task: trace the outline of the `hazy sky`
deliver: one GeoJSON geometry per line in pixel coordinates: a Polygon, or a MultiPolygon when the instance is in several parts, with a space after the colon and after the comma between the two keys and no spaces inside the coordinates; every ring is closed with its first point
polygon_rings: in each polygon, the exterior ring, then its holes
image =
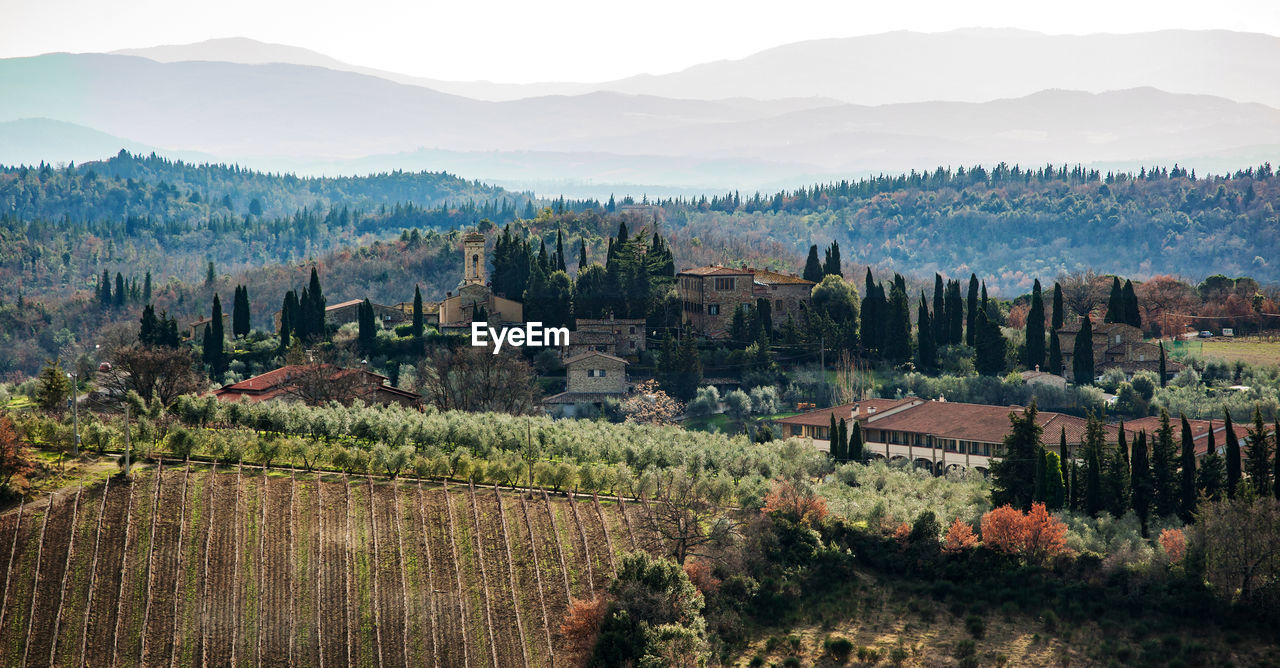
{"type": "Polygon", "coordinates": [[[309,48],[350,63],[434,78],[515,82],[546,81],[599,81],[641,73],[664,73],[714,59],[738,58],[772,46],[808,39],[859,35],[903,29],[933,32],[963,27],[1018,27],[1052,33],[1132,32],[1174,28],[1222,28],[1280,35],[1280,3],[1275,0],[1066,0],[1052,3],[1035,0],[995,0],[983,3],[948,0],[885,1],[753,0],[454,0],[447,2],[429,0],[0,0],[0,57],[26,56],[55,51],[87,52],[201,41],[209,38],[238,36],[309,48]]]}

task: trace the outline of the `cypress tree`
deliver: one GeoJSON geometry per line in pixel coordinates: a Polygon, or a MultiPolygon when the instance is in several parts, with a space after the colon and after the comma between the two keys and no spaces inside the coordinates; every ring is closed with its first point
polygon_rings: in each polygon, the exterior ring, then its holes
{"type": "Polygon", "coordinates": [[[1059,342],[1059,338],[1056,332],[1050,334],[1049,339],[1049,343],[1048,366],[1046,370],[1050,373],[1065,376],[1059,342]]]}
{"type": "Polygon", "coordinates": [[[304,287],[298,300],[298,304],[293,312],[294,316],[292,322],[296,338],[305,343],[310,339],[313,334],[311,326],[315,319],[313,311],[314,303],[310,297],[308,288],[304,287]]]}
{"type": "Polygon", "coordinates": [[[841,267],[841,257],[838,242],[833,240],[831,246],[826,250],[825,261],[823,268],[823,275],[835,275],[843,278],[843,273],[841,267]]]}
{"type": "Polygon", "coordinates": [[[1146,432],[1142,430],[1135,441],[1132,459],[1131,474],[1131,504],[1141,523],[1143,536],[1148,537],[1148,523],[1152,502],[1152,478],[1148,460],[1148,456],[1146,432]]]}
{"type": "Polygon", "coordinates": [[[1030,309],[1027,316],[1025,332],[1026,336],[1024,363],[1028,369],[1039,369],[1045,365],[1045,338],[1044,325],[1045,317],[1040,282],[1036,278],[1033,289],[1030,309]]]}
{"type": "Polygon", "coordinates": [[[1255,406],[1253,425],[1247,437],[1247,451],[1248,461],[1246,465],[1246,472],[1249,478],[1250,485],[1259,497],[1266,497],[1272,493],[1271,481],[1270,440],[1259,406],[1255,406]]]}
{"type": "Polygon", "coordinates": [[[823,276],[823,268],[818,256],[818,246],[815,244],[810,246],[809,252],[802,274],[803,279],[816,283],[820,282],[823,276]]]}
{"type": "MultiPolygon", "coordinates": [[[[880,348],[878,336],[882,315],[878,310],[877,288],[870,269],[868,266],[865,278],[864,296],[861,304],[860,339],[863,346],[869,351],[878,352],[880,348]]],[[[812,254],[815,265],[817,261],[816,252],[816,245],[812,249],[812,254]]]]}
{"type": "Polygon", "coordinates": [[[850,434],[847,449],[847,457],[852,461],[856,461],[860,462],[864,460],[864,446],[862,432],[859,422],[855,420],[850,434]]]}
{"type": "Polygon", "coordinates": [[[1084,495],[1082,504],[1086,512],[1092,516],[1097,516],[1104,508],[1102,484],[1102,469],[1101,460],[1105,444],[1105,433],[1101,421],[1090,413],[1088,418],[1085,448],[1086,470],[1084,495]]]}
{"type": "Polygon", "coordinates": [[[1064,509],[1066,501],[1066,492],[1063,474],[1062,461],[1058,454],[1047,450],[1042,450],[1044,461],[1043,469],[1044,473],[1043,492],[1044,502],[1048,510],[1055,511],[1064,509]]]}
{"type": "Polygon", "coordinates": [[[1080,493],[1079,472],[1080,466],[1074,462],[1069,463],[1070,472],[1069,495],[1069,506],[1071,510],[1079,511],[1082,503],[1080,493]]]}
{"type": "Polygon", "coordinates": [[[414,337],[419,338],[423,336],[425,323],[423,302],[419,286],[415,284],[415,293],[413,305],[412,333],[414,337]]]}
{"type": "Polygon", "coordinates": [[[1130,506],[1130,470],[1128,452],[1128,446],[1122,422],[1119,429],[1117,447],[1109,453],[1105,463],[1103,483],[1104,500],[1108,511],[1115,517],[1121,517],[1130,506]]]}
{"type": "Polygon", "coordinates": [[[1174,441],[1173,430],[1167,410],[1161,409],[1159,428],[1153,435],[1150,452],[1151,472],[1153,484],[1153,501],[1157,514],[1162,517],[1176,514],[1180,506],[1180,481],[1178,475],[1178,452],[1174,441]]]}
{"type": "Polygon", "coordinates": [[[1279,416],[1273,424],[1273,439],[1274,443],[1273,458],[1273,467],[1272,478],[1274,497],[1280,501],[1280,418],[1279,416]]]}
{"type": "Polygon", "coordinates": [[[1054,332],[1062,328],[1064,324],[1064,315],[1062,290],[1060,284],[1055,281],[1052,308],[1051,326],[1054,332]]]}
{"type": "Polygon", "coordinates": [[[1086,314],[1082,319],[1080,331],[1076,335],[1073,352],[1073,382],[1078,385],[1088,385],[1094,383],[1094,366],[1091,317],[1086,314]]]}
{"type": "Polygon", "coordinates": [[[148,270],[145,275],[142,296],[142,301],[145,305],[151,303],[152,293],[152,283],[150,270],[148,270]]]}
{"type": "Polygon", "coordinates": [[[248,299],[247,286],[237,286],[234,298],[232,320],[233,337],[247,337],[251,330],[250,321],[250,305],[248,299]]]}
{"type": "Polygon", "coordinates": [[[848,440],[847,425],[845,420],[841,418],[838,424],[838,433],[836,438],[836,442],[838,446],[838,452],[837,461],[843,462],[848,461],[848,440]]]}
{"type": "Polygon", "coordinates": [[[935,273],[935,279],[932,310],[933,339],[936,346],[943,346],[948,344],[947,337],[949,333],[949,327],[946,319],[944,286],[940,274],[935,273]]]}
{"type": "Polygon", "coordinates": [[[1121,285],[1118,277],[1113,277],[1113,282],[1108,303],[1108,307],[1104,319],[1104,323],[1127,323],[1127,318],[1121,285]]]}
{"type": "Polygon", "coordinates": [[[1201,461],[1198,476],[1198,486],[1202,494],[1210,500],[1216,501],[1220,499],[1225,481],[1225,471],[1222,457],[1217,451],[1212,420],[1210,420],[1209,425],[1208,441],[1206,454],[1201,461]]]}
{"type": "Polygon", "coordinates": [[[376,320],[371,302],[367,298],[358,306],[358,339],[361,349],[367,354],[372,353],[376,339],[376,320]]]}
{"type": "Polygon", "coordinates": [[[308,325],[308,331],[311,336],[322,338],[326,335],[326,301],[322,291],[316,268],[312,266],[309,284],[309,296],[312,303],[311,314],[312,319],[308,325]]]}
{"type": "Polygon", "coordinates": [[[580,240],[580,249],[579,260],[577,270],[579,273],[589,266],[587,256],[585,245],[585,238],[580,240]]]}
{"type": "MultiPolygon", "coordinates": [[[[565,261],[565,255],[562,230],[557,229],[556,252],[556,261],[555,270],[567,272],[565,261]]],[[[657,238],[655,235],[655,241],[657,238]]]]}
{"type": "Polygon", "coordinates": [[[102,276],[99,280],[98,291],[98,295],[99,305],[104,308],[111,306],[112,302],[111,283],[108,271],[104,268],[102,276]]]}
{"type": "Polygon", "coordinates": [[[839,454],[838,435],[838,427],[834,411],[830,415],[830,422],[828,435],[829,447],[829,454],[832,459],[838,461],[839,454]]]}
{"type": "Polygon", "coordinates": [[[916,363],[922,371],[933,371],[937,365],[937,351],[934,338],[935,330],[931,321],[924,293],[922,291],[918,310],[917,333],[917,350],[916,363]]]}
{"type": "Polygon", "coordinates": [[[1032,498],[1033,503],[1045,503],[1045,493],[1048,485],[1047,476],[1047,449],[1042,447],[1037,449],[1034,465],[1035,465],[1033,478],[1034,482],[1032,498]]]}
{"type": "Polygon", "coordinates": [[[1064,497],[1068,506],[1074,508],[1072,500],[1074,492],[1074,485],[1068,474],[1068,467],[1074,468],[1074,464],[1068,446],[1065,431],[1065,426],[1062,426],[1060,432],[1059,456],[1062,463],[1062,469],[1064,493],[1064,497]]]}
{"type": "Polygon", "coordinates": [[[989,319],[985,309],[978,311],[975,327],[975,367],[979,374],[989,376],[997,376],[1003,373],[1005,368],[1005,355],[1007,344],[999,325],[989,319]]]}
{"type": "Polygon", "coordinates": [[[891,291],[888,312],[888,334],[884,340],[884,354],[887,360],[896,365],[906,362],[911,356],[911,339],[909,305],[908,299],[903,289],[895,283],[891,291]]]}
{"type": "Polygon", "coordinates": [[[1234,430],[1229,411],[1224,408],[1225,422],[1225,451],[1227,492],[1228,498],[1232,499],[1236,498],[1242,475],[1239,439],[1234,430]]]}
{"type": "Polygon", "coordinates": [[[1124,305],[1125,317],[1125,323],[1141,329],[1142,325],[1141,316],[1137,298],[1132,284],[1130,280],[1126,279],[1122,291],[1122,300],[1124,305]]]}
{"type": "Polygon", "coordinates": [[[948,281],[945,301],[946,325],[948,329],[947,345],[961,345],[964,341],[963,333],[964,311],[960,290],[960,285],[958,281],[953,280],[948,281]]]}
{"type": "Polygon", "coordinates": [[[1159,360],[1159,375],[1160,387],[1167,387],[1167,375],[1166,354],[1162,340],[1159,344],[1159,351],[1160,355],[1159,360]]]}
{"type": "Polygon", "coordinates": [[[115,280],[115,291],[113,297],[113,305],[118,308],[123,307],[127,299],[127,292],[125,286],[125,282],[121,273],[117,272],[115,280]]]}
{"type": "Polygon", "coordinates": [[[209,325],[205,325],[202,336],[202,352],[201,357],[203,362],[212,369],[214,362],[214,347],[212,343],[211,329],[209,325]]]}
{"type": "Polygon", "coordinates": [[[1191,522],[1195,514],[1197,502],[1196,469],[1196,462],[1193,433],[1187,417],[1181,415],[1181,500],[1179,516],[1186,523],[1191,522]]]}
{"type": "Polygon", "coordinates": [[[283,299],[278,333],[281,350],[288,349],[290,345],[291,334],[293,329],[292,318],[293,320],[292,304],[296,304],[296,298],[293,291],[288,291],[283,299]]]}
{"type": "Polygon", "coordinates": [[[225,333],[222,318],[223,314],[219,296],[215,292],[210,326],[210,338],[209,361],[215,375],[220,375],[225,367],[223,344],[225,337],[225,333]]]}
{"type": "Polygon", "coordinates": [[[967,345],[971,347],[975,346],[975,329],[977,322],[978,296],[978,282],[975,274],[971,273],[968,288],[966,325],[966,331],[965,340],[967,345]]]}

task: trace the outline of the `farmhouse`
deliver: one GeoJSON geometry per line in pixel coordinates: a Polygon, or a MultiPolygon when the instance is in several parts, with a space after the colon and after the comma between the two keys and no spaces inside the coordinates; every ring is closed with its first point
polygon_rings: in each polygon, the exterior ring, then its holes
{"type": "Polygon", "coordinates": [[[735,310],[740,305],[756,306],[758,300],[766,300],[770,305],[773,322],[777,324],[791,318],[798,321],[810,304],[810,294],[814,283],[798,276],[743,266],[738,269],[717,265],[685,270],[677,274],[677,285],[683,312],[683,321],[704,335],[715,338],[725,338],[735,310]]]}
{"type": "Polygon", "coordinates": [[[575,404],[586,403],[599,405],[609,398],[621,399],[630,388],[626,373],[627,361],[619,357],[596,351],[588,351],[565,360],[566,372],[566,391],[546,398],[543,402],[549,409],[556,410],[566,416],[573,417],[575,404]]]}
{"type": "Polygon", "coordinates": [[[332,398],[347,403],[358,398],[369,404],[415,406],[421,402],[422,396],[387,384],[387,377],[361,369],[354,369],[325,365],[290,365],[241,381],[224,386],[213,393],[221,401],[300,400],[332,398]]]}
{"type": "Polygon", "coordinates": [[[562,350],[562,355],[567,359],[588,351],[605,352],[619,357],[638,354],[646,349],[646,322],[644,318],[630,319],[610,318],[604,319],[575,319],[575,330],[570,338],[570,344],[562,350]]]}
{"type": "MultiPolygon", "coordinates": [[[[775,421],[783,427],[783,436],[810,437],[819,449],[829,449],[829,427],[832,416],[861,424],[865,451],[869,457],[909,461],[920,467],[941,473],[953,468],[973,468],[985,474],[989,470],[990,462],[1003,454],[1003,439],[1010,431],[1010,412],[1022,414],[1025,408],[973,404],[906,398],[902,399],[872,399],[814,411],[775,421]]],[[[1061,433],[1065,429],[1068,447],[1078,449],[1085,439],[1087,421],[1081,418],[1050,412],[1037,412],[1037,422],[1043,430],[1044,440],[1052,445],[1057,444],[1061,433]]],[[[1107,426],[1108,442],[1116,442],[1116,428],[1107,426]]]]}
{"type": "MultiPolygon", "coordinates": [[[[1160,350],[1158,345],[1144,341],[1138,328],[1122,323],[1100,323],[1092,326],[1092,345],[1095,372],[1100,375],[1111,369],[1119,369],[1130,377],[1138,371],[1149,371],[1159,373],[1160,350]]],[[[1062,327],[1057,332],[1065,374],[1072,373],[1075,341],[1080,331],[1080,324],[1076,323],[1062,327]]],[[[1183,365],[1173,360],[1166,360],[1166,380],[1183,369],[1183,365]]]]}

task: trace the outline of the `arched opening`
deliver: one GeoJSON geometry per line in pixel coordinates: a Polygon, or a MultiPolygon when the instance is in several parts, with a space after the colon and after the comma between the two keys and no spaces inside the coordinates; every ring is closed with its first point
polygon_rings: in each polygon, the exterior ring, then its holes
{"type": "Polygon", "coordinates": [[[478,254],[474,254],[472,258],[472,276],[478,278],[480,274],[479,269],[479,258],[478,254]]]}

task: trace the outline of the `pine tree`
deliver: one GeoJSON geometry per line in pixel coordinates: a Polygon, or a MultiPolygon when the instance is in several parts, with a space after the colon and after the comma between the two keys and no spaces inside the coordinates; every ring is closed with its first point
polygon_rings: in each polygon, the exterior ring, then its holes
{"type": "Polygon", "coordinates": [[[1104,319],[1104,323],[1127,323],[1127,317],[1121,284],[1118,277],[1113,277],[1113,282],[1108,303],[1108,307],[1104,319]]]}
{"type": "Polygon", "coordinates": [[[968,286],[966,326],[966,344],[971,347],[975,346],[975,328],[977,324],[978,296],[978,282],[975,274],[971,273],[968,286]]]}
{"type": "Polygon", "coordinates": [[[1258,497],[1265,497],[1272,493],[1271,477],[1271,456],[1270,439],[1261,413],[1260,406],[1256,406],[1253,425],[1247,437],[1247,456],[1246,471],[1251,485],[1258,497]]]}
{"type": "Polygon", "coordinates": [[[1102,422],[1090,412],[1087,423],[1084,450],[1086,465],[1083,499],[1081,504],[1086,512],[1091,516],[1097,516],[1105,507],[1102,479],[1102,460],[1105,448],[1105,433],[1102,422]]]}
{"type": "Polygon", "coordinates": [[[1151,443],[1150,457],[1153,486],[1153,501],[1157,515],[1162,517],[1177,514],[1180,504],[1180,481],[1178,475],[1178,454],[1174,439],[1173,430],[1167,410],[1161,409],[1160,428],[1154,433],[1151,443]]]}
{"type": "Polygon", "coordinates": [[[823,275],[823,269],[818,256],[818,246],[815,244],[810,246],[809,253],[802,274],[803,279],[816,283],[821,282],[823,275]]]}
{"type": "Polygon", "coordinates": [[[1216,501],[1221,498],[1226,476],[1225,467],[1221,455],[1217,450],[1212,419],[1209,424],[1207,451],[1200,463],[1197,483],[1202,494],[1210,500],[1216,501]]]}
{"type": "Polygon", "coordinates": [[[159,345],[162,336],[161,325],[156,317],[153,305],[147,304],[143,310],[140,322],[140,327],[138,339],[139,343],[144,346],[152,346],[159,345]]]}
{"type": "Polygon", "coordinates": [[[567,273],[567,268],[565,262],[565,254],[562,230],[557,229],[556,250],[556,263],[554,269],[558,271],[563,271],[567,273]]]}
{"type": "Polygon", "coordinates": [[[67,373],[56,360],[48,360],[38,375],[34,395],[35,402],[43,410],[47,412],[59,411],[65,408],[72,390],[70,379],[67,377],[67,373]]]}
{"type": "Polygon", "coordinates": [[[1037,471],[1043,445],[1041,440],[1042,428],[1036,421],[1037,411],[1035,399],[1020,416],[1017,412],[1010,412],[1010,430],[1003,440],[1005,456],[991,462],[992,494],[993,504],[997,506],[1008,504],[1023,510],[1029,509],[1033,500],[1037,483],[1037,471]]]}
{"type": "Polygon", "coordinates": [[[842,462],[848,461],[848,439],[847,424],[844,418],[840,418],[838,425],[838,429],[836,439],[836,444],[838,447],[837,454],[837,461],[842,462]]]}
{"type": "Polygon", "coordinates": [[[358,307],[358,341],[361,349],[366,355],[373,352],[376,339],[376,319],[371,302],[366,298],[358,307]]]}
{"type": "Polygon", "coordinates": [[[143,304],[147,304],[151,303],[152,297],[152,280],[150,271],[148,270],[145,275],[141,299],[143,304]]]}
{"type": "Polygon", "coordinates": [[[419,286],[415,284],[415,293],[413,303],[412,333],[414,337],[421,338],[424,334],[425,319],[423,302],[419,286]]]}
{"type": "Polygon", "coordinates": [[[842,261],[838,242],[833,240],[831,246],[826,250],[825,261],[823,268],[823,275],[835,275],[843,278],[843,273],[841,267],[842,261]]]}
{"type": "Polygon", "coordinates": [[[945,302],[945,289],[940,274],[935,273],[935,280],[932,307],[932,313],[933,339],[936,346],[944,346],[948,344],[949,327],[946,319],[945,302]]]}
{"type": "Polygon", "coordinates": [[[223,322],[223,313],[219,296],[215,293],[213,300],[213,304],[210,327],[210,348],[207,352],[209,363],[216,377],[220,375],[225,368],[225,364],[223,343],[225,339],[225,334],[223,322]]]}
{"type": "Polygon", "coordinates": [[[1045,341],[1044,322],[1045,318],[1040,281],[1036,279],[1033,287],[1030,310],[1027,315],[1025,332],[1026,338],[1024,357],[1024,364],[1029,369],[1039,369],[1045,365],[1045,341]]]}
{"type": "Polygon", "coordinates": [[[1179,517],[1186,523],[1191,522],[1195,513],[1197,504],[1196,461],[1193,432],[1186,417],[1182,414],[1181,419],[1181,482],[1180,489],[1181,495],[1179,517]]]}
{"type": "Polygon", "coordinates": [[[833,410],[829,417],[830,421],[828,434],[829,450],[829,454],[832,459],[838,461],[839,458],[838,429],[837,421],[833,410]]]}
{"type": "Polygon", "coordinates": [[[855,420],[850,434],[847,449],[847,456],[849,460],[860,462],[864,460],[864,447],[862,430],[859,422],[855,420]]]}
{"type": "Polygon", "coordinates": [[[1130,280],[1126,279],[1122,289],[1122,300],[1124,304],[1125,316],[1125,323],[1140,329],[1142,326],[1140,309],[1134,288],[1130,280]]]}
{"type": "Polygon", "coordinates": [[[916,364],[921,370],[926,372],[934,370],[937,365],[937,351],[934,338],[935,330],[931,321],[924,293],[922,291],[918,308],[917,331],[917,347],[916,364]]]}
{"type": "Polygon", "coordinates": [[[1064,311],[1062,291],[1060,284],[1055,281],[1054,289],[1052,309],[1051,328],[1055,333],[1064,326],[1064,311]]]}
{"type": "Polygon", "coordinates": [[[1225,453],[1227,494],[1230,499],[1236,498],[1242,477],[1241,458],[1239,439],[1234,429],[1229,411],[1224,408],[1225,422],[1225,453]]]}
{"type": "Polygon", "coordinates": [[[127,292],[125,286],[125,282],[121,272],[117,272],[115,280],[115,291],[113,297],[113,305],[117,308],[123,307],[127,299],[127,292]]]}
{"type": "Polygon", "coordinates": [[[964,325],[964,305],[961,297],[959,281],[948,281],[946,300],[946,311],[949,330],[947,339],[949,345],[960,345],[964,343],[963,329],[964,325]]]}
{"type": "Polygon", "coordinates": [[[999,325],[989,319],[985,309],[980,309],[977,314],[977,319],[974,326],[975,331],[975,366],[978,373],[987,376],[997,376],[1003,373],[1005,368],[1005,356],[1007,344],[999,325]]]}
{"type": "Polygon", "coordinates": [[[1080,330],[1075,337],[1072,362],[1073,370],[1073,382],[1078,385],[1088,385],[1093,383],[1095,377],[1092,338],[1092,328],[1091,317],[1087,314],[1082,318],[1080,330]]]}
{"type": "Polygon", "coordinates": [[[1146,432],[1142,430],[1135,441],[1132,459],[1131,474],[1131,504],[1141,523],[1143,537],[1148,537],[1148,524],[1152,503],[1153,482],[1148,461],[1147,439],[1146,432]]]}

